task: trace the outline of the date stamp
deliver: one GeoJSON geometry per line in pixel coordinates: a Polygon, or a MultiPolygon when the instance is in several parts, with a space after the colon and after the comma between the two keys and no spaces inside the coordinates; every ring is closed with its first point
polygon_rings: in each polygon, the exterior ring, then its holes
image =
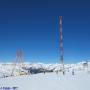
{"type": "Polygon", "coordinates": [[[0,87],[0,90],[18,90],[18,87],[0,87]]]}

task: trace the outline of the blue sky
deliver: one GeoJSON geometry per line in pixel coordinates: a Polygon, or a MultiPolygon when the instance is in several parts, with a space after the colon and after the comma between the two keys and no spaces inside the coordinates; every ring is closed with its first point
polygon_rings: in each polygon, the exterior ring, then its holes
{"type": "Polygon", "coordinates": [[[90,13],[90,2],[86,0],[82,1],[78,0],[73,1],[65,0],[21,0],[3,0],[1,1],[0,2],[0,61],[3,62],[11,62],[15,59],[16,55],[16,51],[19,49],[22,49],[24,54],[24,57],[25,61],[36,62],[52,63],[56,63],[59,62],[59,51],[58,53],[59,47],[59,21],[58,17],[61,15],[63,18],[63,41],[64,53],[64,57],[65,63],[69,63],[78,62],[82,60],[85,60],[90,59],[90,13]]]}

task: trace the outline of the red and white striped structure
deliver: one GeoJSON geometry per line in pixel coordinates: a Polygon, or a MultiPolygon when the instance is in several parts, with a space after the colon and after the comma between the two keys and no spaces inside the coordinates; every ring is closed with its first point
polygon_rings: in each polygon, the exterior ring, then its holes
{"type": "Polygon", "coordinates": [[[19,49],[18,51],[17,49],[16,56],[16,60],[15,60],[13,69],[11,75],[14,75],[15,68],[18,67],[18,74],[21,75],[21,71],[24,66],[25,68],[23,58],[23,53],[21,49],[19,49]]]}
{"type": "Polygon", "coordinates": [[[23,53],[21,49],[19,49],[18,51],[17,49],[16,56],[16,62],[20,64],[23,64],[23,53]]]}
{"type": "Polygon", "coordinates": [[[63,48],[63,41],[62,28],[62,16],[59,16],[59,26],[60,38],[60,60],[63,66],[63,70],[64,68],[64,56],[62,55],[64,55],[63,51],[64,53],[63,48]]]}

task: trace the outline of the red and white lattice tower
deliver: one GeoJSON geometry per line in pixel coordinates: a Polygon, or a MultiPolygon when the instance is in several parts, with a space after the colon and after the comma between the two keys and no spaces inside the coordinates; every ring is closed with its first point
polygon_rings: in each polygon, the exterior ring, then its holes
{"type": "Polygon", "coordinates": [[[21,49],[19,49],[18,51],[17,49],[16,55],[16,59],[14,63],[14,67],[12,71],[12,74],[10,75],[13,75],[16,67],[17,69],[18,67],[18,73],[20,76],[21,72],[23,66],[24,68],[24,64],[22,63],[24,63],[23,58],[23,53],[21,49]]]}
{"type": "Polygon", "coordinates": [[[59,16],[59,26],[60,38],[60,60],[62,64],[63,67],[62,67],[64,70],[64,55],[63,44],[63,40],[62,27],[62,16],[59,16]]]}
{"type": "Polygon", "coordinates": [[[21,49],[19,49],[18,51],[17,49],[16,56],[16,62],[20,64],[23,64],[23,53],[21,49]]]}

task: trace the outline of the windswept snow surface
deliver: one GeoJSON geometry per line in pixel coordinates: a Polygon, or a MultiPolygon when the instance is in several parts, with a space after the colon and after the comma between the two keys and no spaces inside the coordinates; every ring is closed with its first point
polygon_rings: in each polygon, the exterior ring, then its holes
{"type": "Polygon", "coordinates": [[[71,72],[66,72],[64,76],[62,73],[63,72],[59,72],[58,74],[54,73],[56,72],[50,73],[42,74],[44,73],[39,74],[23,76],[10,77],[6,78],[0,78],[0,87],[19,87],[15,90],[90,90],[90,74],[86,71],[76,71],[74,76],[73,74],[72,76],[71,72]]]}

